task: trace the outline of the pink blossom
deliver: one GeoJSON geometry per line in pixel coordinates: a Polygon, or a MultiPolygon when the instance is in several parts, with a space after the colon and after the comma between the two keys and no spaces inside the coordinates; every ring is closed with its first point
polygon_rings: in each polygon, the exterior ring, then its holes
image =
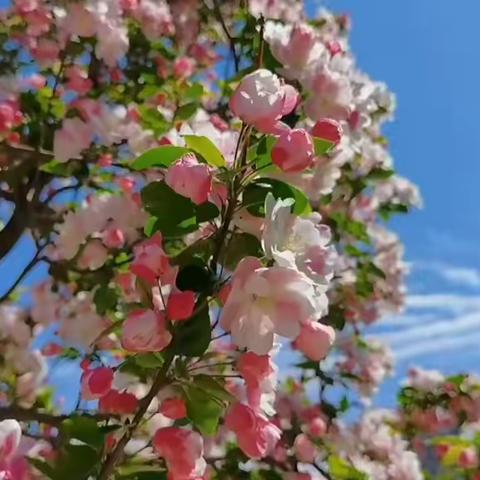
{"type": "Polygon", "coordinates": [[[120,248],[124,245],[125,241],[125,235],[121,229],[112,227],[108,227],[102,234],[102,240],[105,246],[109,248],[112,248],[116,249],[120,248]]]}
{"type": "Polygon", "coordinates": [[[314,158],[314,146],[310,136],[304,129],[294,129],[281,134],[277,142],[272,150],[272,162],[285,172],[300,172],[311,166],[314,158]]]}
{"type": "Polygon", "coordinates": [[[96,24],[95,19],[91,12],[81,3],[72,3],[68,5],[66,17],[62,21],[61,25],[66,32],[71,35],[76,35],[80,37],[91,37],[95,35],[96,31],[96,24]]]}
{"type": "Polygon", "coordinates": [[[158,429],[153,438],[153,445],[156,452],[165,459],[169,472],[172,479],[185,480],[196,480],[203,475],[207,464],[203,458],[203,439],[198,433],[190,430],[172,427],[158,429]]]}
{"type": "Polygon", "coordinates": [[[83,150],[89,147],[92,140],[92,132],[89,126],[78,118],[67,118],[63,120],[61,129],[56,131],[54,135],[54,143],[53,148],[55,159],[60,162],[65,162],[80,155],[83,150]]]}
{"type": "Polygon", "coordinates": [[[99,408],[100,412],[114,414],[127,415],[135,413],[138,406],[138,399],[134,394],[127,392],[120,392],[112,388],[108,393],[100,398],[99,403],[99,408]]]}
{"type": "Polygon", "coordinates": [[[237,87],[230,101],[230,106],[234,114],[241,118],[247,124],[253,125],[260,131],[266,133],[271,133],[278,130],[278,122],[282,116],[286,115],[292,111],[295,107],[298,100],[298,95],[296,91],[293,87],[283,85],[278,77],[266,69],[259,69],[245,76],[237,87]]]}
{"type": "Polygon", "coordinates": [[[94,239],[89,241],[82,251],[78,260],[78,264],[81,269],[96,270],[104,265],[108,257],[108,251],[99,239],[94,239]]]}
{"type": "Polygon", "coordinates": [[[66,70],[65,74],[68,79],[68,81],[65,86],[68,89],[74,91],[80,95],[85,95],[91,90],[93,86],[93,82],[88,77],[88,73],[78,65],[73,65],[66,70]]]}
{"type": "Polygon", "coordinates": [[[336,121],[332,119],[325,118],[317,121],[311,131],[311,135],[328,141],[336,145],[340,143],[343,133],[341,125],[336,121]]]}
{"type": "Polygon", "coordinates": [[[477,467],[479,463],[478,456],[476,450],[472,447],[468,448],[465,448],[461,453],[458,459],[458,463],[459,467],[466,469],[472,469],[477,467]]]}
{"type": "Polygon", "coordinates": [[[222,311],[220,323],[223,329],[231,333],[233,342],[239,347],[248,349],[259,355],[266,355],[273,348],[274,333],[290,338],[295,338],[300,334],[301,324],[309,322],[322,310],[322,306],[318,303],[316,293],[313,285],[308,278],[296,269],[279,267],[264,268],[258,259],[253,257],[245,257],[238,265],[234,275],[232,290],[222,311]]]}
{"type": "Polygon", "coordinates": [[[321,55],[325,53],[325,49],[319,39],[314,29],[305,23],[298,23],[294,25],[285,25],[274,22],[267,22],[265,29],[265,39],[269,44],[273,55],[284,67],[284,72],[288,78],[297,77],[301,75],[303,70],[314,61],[318,61],[321,55]]]}
{"type": "Polygon", "coordinates": [[[317,449],[313,443],[308,437],[308,436],[302,433],[297,436],[294,441],[294,447],[296,456],[299,461],[307,463],[313,463],[317,454],[317,449]]]}
{"type": "Polygon", "coordinates": [[[176,78],[185,79],[192,76],[195,71],[196,64],[195,60],[189,57],[180,57],[175,60],[173,67],[173,73],[176,78]]]}
{"type": "Polygon", "coordinates": [[[93,400],[98,399],[107,394],[111,390],[114,375],[113,370],[107,367],[102,367],[85,371],[82,376],[82,398],[86,400],[93,400]]]}
{"type": "Polygon", "coordinates": [[[338,120],[344,120],[348,118],[350,113],[350,108],[353,96],[349,79],[338,72],[331,71],[324,68],[320,68],[312,73],[305,83],[308,88],[314,93],[307,100],[305,104],[305,110],[308,116],[314,120],[318,121],[324,118],[332,118],[338,120]]]}
{"type": "Polygon", "coordinates": [[[160,413],[170,419],[177,420],[186,417],[187,413],[185,401],[181,398],[177,397],[175,398],[169,398],[163,401],[159,410],[160,413]]]}
{"type": "Polygon", "coordinates": [[[229,408],[225,418],[225,424],[227,428],[235,433],[240,449],[249,457],[255,459],[259,459],[263,458],[272,452],[281,436],[281,430],[272,423],[264,416],[245,405],[238,403],[229,408]]]}
{"type": "Polygon", "coordinates": [[[22,433],[20,425],[16,420],[11,419],[7,419],[0,422],[0,468],[3,461],[7,461],[12,458],[19,446],[22,433]]]}
{"type": "Polygon", "coordinates": [[[237,370],[244,379],[247,389],[248,402],[252,408],[258,408],[260,404],[261,395],[264,390],[269,391],[273,391],[272,378],[274,383],[276,370],[270,356],[266,355],[257,355],[252,352],[248,352],[241,355],[237,363],[237,370]]]}
{"type": "Polygon", "coordinates": [[[162,245],[162,236],[158,231],[155,235],[141,243],[134,248],[134,259],[130,268],[132,273],[146,281],[151,285],[155,285],[158,278],[169,274],[172,270],[168,257],[164,251],[162,245]]]}
{"type": "Polygon", "coordinates": [[[162,313],[151,310],[138,310],[129,314],[123,324],[122,333],[122,345],[127,351],[136,352],[150,352],[161,351],[167,347],[173,338],[167,328],[165,317],[162,313]]]}
{"type": "Polygon", "coordinates": [[[0,103],[0,134],[7,132],[12,129],[22,124],[24,118],[23,114],[20,109],[18,103],[14,101],[4,101],[0,103]]]}
{"type": "Polygon", "coordinates": [[[32,49],[31,53],[33,57],[37,60],[42,67],[47,67],[53,65],[58,58],[60,49],[58,42],[45,38],[40,38],[36,46],[32,49]]]}
{"type": "Polygon", "coordinates": [[[200,164],[194,154],[187,154],[168,168],[165,178],[166,183],[177,193],[190,199],[197,205],[204,203],[208,200],[208,196],[212,190],[212,175],[209,168],[206,164],[200,164]]]}
{"type": "Polygon", "coordinates": [[[335,339],[335,331],[332,327],[316,322],[312,322],[302,326],[302,329],[300,334],[293,343],[294,347],[301,351],[310,359],[314,361],[319,361],[325,358],[335,339]]]}
{"type": "Polygon", "coordinates": [[[173,292],[169,295],[167,305],[166,313],[169,320],[174,321],[179,321],[189,319],[192,315],[194,310],[195,304],[195,293],[192,291],[185,291],[181,292],[173,292]]]}

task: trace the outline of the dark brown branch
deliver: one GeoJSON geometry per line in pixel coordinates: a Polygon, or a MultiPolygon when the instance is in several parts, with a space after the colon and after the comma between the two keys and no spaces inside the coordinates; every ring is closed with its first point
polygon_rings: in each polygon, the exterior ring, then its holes
{"type": "Polygon", "coordinates": [[[229,46],[234,62],[236,74],[237,72],[238,74],[240,65],[240,60],[236,50],[235,39],[231,34],[226,24],[222,14],[218,0],[213,0],[214,12],[229,42],[229,46]]]}
{"type": "Polygon", "coordinates": [[[41,260],[40,255],[44,248],[40,248],[32,259],[24,268],[17,278],[7,290],[0,298],[0,303],[4,302],[10,295],[25,277],[41,260]]]}
{"type": "Polygon", "coordinates": [[[115,470],[116,465],[120,462],[123,456],[125,447],[132,437],[143,418],[149,406],[153,399],[158,393],[162,387],[166,385],[168,381],[167,374],[173,359],[173,355],[166,359],[164,364],[158,373],[147,395],[140,401],[138,409],[131,423],[126,427],[126,431],[106,460],[98,477],[98,480],[107,480],[111,477],[115,470]]]}

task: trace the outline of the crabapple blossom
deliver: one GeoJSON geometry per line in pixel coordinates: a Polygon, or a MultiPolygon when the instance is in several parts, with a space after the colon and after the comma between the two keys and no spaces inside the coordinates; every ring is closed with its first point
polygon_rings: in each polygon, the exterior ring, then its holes
{"type": "Polygon", "coordinates": [[[206,467],[206,463],[203,457],[203,439],[198,433],[190,430],[173,427],[160,428],[155,434],[153,438],[153,445],[156,452],[165,459],[171,476],[175,479],[184,480],[194,480],[202,476],[206,467]]]}
{"type": "Polygon", "coordinates": [[[302,326],[299,336],[295,340],[293,344],[294,348],[298,349],[308,358],[315,361],[319,361],[325,358],[333,344],[335,337],[335,331],[332,327],[316,322],[312,322],[302,326]]]}
{"type": "Polygon", "coordinates": [[[82,151],[88,147],[92,140],[92,132],[89,125],[88,125],[78,118],[68,118],[63,121],[62,128],[55,133],[54,144],[54,151],[55,159],[60,162],[65,162],[80,155],[82,151]]]}
{"type": "Polygon", "coordinates": [[[291,112],[296,106],[298,99],[298,93],[291,87],[282,84],[279,78],[266,69],[259,69],[249,74],[243,78],[231,98],[230,103],[232,111],[246,123],[254,126],[260,131],[268,133],[274,131],[278,128],[277,124],[281,117],[291,112]]]}
{"type": "Polygon", "coordinates": [[[306,169],[312,164],[314,155],[314,146],[312,140],[307,132],[301,129],[295,129],[281,133],[277,142],[272,150],[272,162],[285,172],[300,172],[306,169]]]}
{"type": "Polygon", "coordinates": [[[129,314],[123,325],[122,332],[122,345],[127,351],[136,352],[155,352],[162,351],[171,342],[172,338],[171,334],[167,329],[166,319],[163,313],[150,310],[138,310],[129,314]]]}
{"type": "Polygon", "coordinates": [[[256,412],[248,406],[238,403],[230,408],[225,418],[225,424],[227,428],[235,433],[241,450],[249,457],[253,459],[261,459],[268,455],[273,449],[280,438],[281,432],[274,424],[270,422],[261,414],[256,412]]]}
{"type": "Polygon", "coordinates": [[[264,268],[258,259],[251,257],[245,257],[239,264],[234,274],[232,290],[222,311],[220,321],[221,327],[230,332],[234,343],[241,348],[247,348],[258,355],[265,355],[272,349],[274,341],[274,334],[294,338],[300,333],[301,324],[310,322],[324,310],[326,299],[317,297],[313,283],[303,274],[296,269],[278,266],[264,268]]]}
{"type": "MultiPolygon", "coordinates": [[[[299,217],[291,213],[292,199],[274,201],[273,195],[268,195],[265,204],[265,212],[266,220],[263,230],[262,241],[265,252],[269,258],[273,258],[278,266],[295,268],[302,272],[318,285],[327,285],[333,276],[335,265],[337,259],[335,249],[330,243],[331,239],[331,232],[327,226],[320,223],[321,217],[314,214],[308,218],[299,217]]],[[[317,292],[318,298],[324,300],[326,310],[326,299],[321,296],[321,292],[317,292]]]]}
{"type": "Polygon", "coordinates": [[[113,370],[107,367],[100,367],[95,369],[84,371],[82,378],[82,398],[86,400],[92,400],[100,398],[107,394],[110,390],[112,386],[114,374],[113,370]]]}
{"type": "Polygon", "coordinates": [[[173,190],[181,195],[191,199],[196,204],[201,204],[207,201],[209,195],[212,189],[212,176],[207,165],[199,163],[194,154],[187,154],[169,168],[165,177],[166,182],[173,190]]]}

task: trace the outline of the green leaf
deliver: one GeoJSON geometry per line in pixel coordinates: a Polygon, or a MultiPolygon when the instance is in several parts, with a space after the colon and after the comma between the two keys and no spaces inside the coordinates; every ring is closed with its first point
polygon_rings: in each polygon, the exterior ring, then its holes
{"type": "Polygon", "coordinates": [[[196,213],[197,222],[200,223],[206,222],[214,219],[220,215],[220,211],[216,205],[210,202],[204,202],[203,204],[197,205],[195,209],[196,213]]]}
{"type": "Polygon", "coordinates": [[[196,112],[198,108],[198,103],[196,102],[190,102],[180,107],[176,110],[175,117],[176,120],[187,120],[193,116],[196,112]]]}
{"type": "Polygon", "coordinates": [[[70,445],[66,445],[57,463],[55,470],[56,479],[80,480],[84,480],[89,477],[95,467],[98,463],[99,455],[94,449],[87,445],[70,445]]]}
{"type": "Polygon", "coordinates": [[[132,463],[132,464],[118,467],[118,474],[119,478],[123,479],[134,480],[166,480],[167,476],[165,471],[158,466],[150,465],[146,464],[132,463]]]}
{"type": "Polygon", "coordinates": [[[208,164],[217,167],[224,167],[226,164],[225,159],[222,154],[210,139],[204,136],[186,135],[184,137],[187,146],[196,153],[202,156],[208,164]]]}
{"type": "Polygon", "coordinates": [[[224,382],[217,380],[211,376],[200,374],[195,376],[194,376],[192,380],[194,384],[204,391],[208,392],[211,396],[216,398],[221,401],[229,402],[233,402],[237,399],[225,389],[224,382]]]}
{"type": "Polygon", "coordinates": [[[44,164],[39,167],[40,170],[53,175],[57,176],[66,177],[70,177],[75,169],[74,163],[70,162],[59,162],[55,160],[52,160],[44,164]]]}
{"type": "Polygon", "coordinates": [[[116,306],[118,297],[116,290],[105,285],[101,285],[98,289],[95,290],[94,297],[93,299],[96,307],[97,313],[104,315],[108,311],[114,310],[116,306]]]}
{"type": "Polygon", "coordinates": [[[56,480],[55,469],[51,466],[45,462],[42,461],[37,458],[29,458],[27,457],[28,462],[36,469],[43,474],[48,478],[54,480],[56,480]]]}
{"type": "Polygon", "coordinates": [[[315,150],[315,155],[320,156],[322,156],[326,154],[333,148],[335,144],[327,140],[316,137],[312,137],[313,139],[314,146],[315,150]]]}
{"type": "Polygon", "coordinates": [[[199,100],[202,96],[204,93],[204,88],[202,84],[198,83],[195,83],[189,87],[186,91],[185,93],[185,97],[190,100],[199,100]]]}
{"type": "Polygon", "coordinates": [[[346,233],[358,240],[369,244],[370,240],[368,234],[366,225],[361,222],[349,218],[345,215],[340,213],[333,213],[330,217],[334,223],[335,228],[342,232],[346,233]]]}
{"type": "Polygon", "coordinates": [[[356,469],[345,460],[340,457],[335,455],[331,455],[328,460],[329,470],[330,476],[336,480],[368,480],[368,476],[361,472],[356,469]]]}
{"type": "Polygon", "coordinates": [[[190,357],[200,357],[207,349],[211,340],[211,329],[209,311],[208,306],[205,306],[189,320],[180,322],[174,329],[174,337],[171,346],[172,352],[177,355],[184,355],[190,357]]]}
{"type": "Polygon", "coordinates": [[[212,436],[216,433],[219,420],[226,408],[221,403],[213,399],[209,393],[201,389],[194,386],[190,386],[185,389],[185,397],[187,409],[187,414],[190,419],[203,435],[212,436]]]}
{"type": "Polygon", "coordinates": [[[271,192],[276,199],[284,199],[291,198],[295,200],[293,208],[293,213],[300,215],[308,215],[312,210],[307,196],[300,190],[282,181],[270,178],[258,178],[249,184],[245,189],[243,196],[243,204],[247,209],[247,211],[253,215],[261,217],[265,215],[265,197],[271,192]]]}
{"type": "Polygon", "coordinates": [[[160,353],[153,352],[155,353],[150,353],[138,355],[135,356],[135,361],[140,367],[145,368],[161,368],[164,363],[164,359],[160,353]]]}
{"type": "Polygon", "coordinates": [[[92,418],[78,416],[74,416],[62,422],[62,429],[65,435],[66,435],[70,438],[74,438],[92,446],[97,447],[101,446],[104,442],[104,436],[101,432],[97,422],[92,418]]]}
{"type": "Polygon", "coordinates": [[[375,168],[370,171],[366,177],[366,179],[371,180],[385,180],[389,178],[395,173],[393,170],[380,168],[375,168]]]}
{"type": "Polygon", "coordinates": [[[200,263],[198,264],[187,265],[179,270],[176,280],[176,285],[181,291],[185,291],[189,290],[200,293],[202,292],[209,293],[211,289],[214,280],[211,273],[205,265],[200,263]]]}
{"type": "Polygon", "coordinates": [[[190,151],[184,147],[165,145],[149,150],[141,155],[132,163],[131,167],[135,170],[139,171],[155,167],[162,167],[166,168],[186,154],[190,151]]]}
{"type": "Polygon", "coordinates": [[[220,260],[224,266],[231,270],[234,270],[240,260],[246,256],[254,256],[259,258],[263,256],[264,254],[260,241],[253,235],[246,233],[234,233],[231,238],[230,242],[228,244],[228,248],[224,256],[220,260]]]}
{"type": "Polygon", "coordinates": [[[159,230],[167,236],[178,236],[195,230],[197,226],[196,219],[195,206],[189,199],[178,194],[173,190],[164,182],[153,182],[145,187],[141,193],[142,200],[145,210],[156,217],[155,226],[155,231],[159,230]]]}
{"type": "Polygon", "coordinates": [[[194,231],[198,228],[199,223],[211,220],[217,217],[220,213],[218,209],[214,204],[207,202],[200,205],[196,205],[189,199],[177,193],[164,182],[157,181],[148,185],[142,190],[141,195],[145,210],[156,218],[149,219],[144,229],[146,235],[150,236],[157,231],[161,231],[166,237],[178,237],[194,231]]]}

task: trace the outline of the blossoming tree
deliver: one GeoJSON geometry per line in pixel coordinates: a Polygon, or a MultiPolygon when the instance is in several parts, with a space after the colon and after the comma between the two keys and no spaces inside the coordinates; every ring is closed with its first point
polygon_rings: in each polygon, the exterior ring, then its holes
{"type": "Polygon", "coordinates": [[[361,336],[364,327],[401,308],[404,297],[402,247],[395,234],[386,229],[386,220],[421,203],[416,187],[395,173],[381,125],[391,117],[396,103],[384,84],[373,81],[358,69],[348,45],[349,18],[322,11],[316,19],[307,18],[298,0],[78,0],[14,0],[0,16],[0,208],[5,221],[0,231],[0,258],[19,257],[18,242],[31,244],[32,256],[25,269],[9,272],[1,281],[4,292],[0,302],[0,475],[2,479],[143,480],[255,479],[260,480],[352,479],[405,480],[424,478],[418,457],[433,451],[443,461],[443,478],[476,479],[478,437],[461,427],[475,422],[480,412],[478,383],[468,377],[443,378],[438,374],[413,370],[410,385],[401,391],[398,412],[369,411],[355,423],[341,420],[357,399],[368,399],[393,367],[389,348],[361,336]],[[76,392],[58,392],[78,398],[74,409],[66,409],[52,393],[48,376],[69,362],[83,372],[76,392]],[[40,264],[48,266],[48,277],[32,288],[22,289],[24,278],[40,264]]]}

